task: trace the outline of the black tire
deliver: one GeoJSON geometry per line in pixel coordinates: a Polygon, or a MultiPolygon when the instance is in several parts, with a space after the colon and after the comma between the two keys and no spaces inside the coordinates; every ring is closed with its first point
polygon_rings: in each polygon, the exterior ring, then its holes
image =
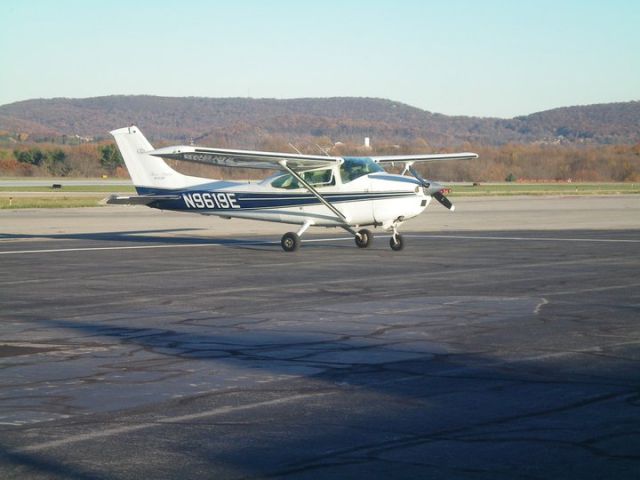
{"type": "Polygon", "coordinates": [[[404,243],[402,235],[398,234],[396,236],[392,235],[390,241],[390,245],[391,249],[395,251],[399,251],[403,249],[404,247],[404,243]]]}
{"type": "Polygon", "coordinates": [[[281,242],[281,246],[285,252],[291,252],[295,251],[299,248],[300,244],[300,237],[296,233],[292,232],[288,232],[283,235],[281,242]]]}
{"type": "Polygon", "coordinates": [[[359,235],[355,236],[355,241],[356,245],[360,248],[367,248],[370,246],[373,239],[373,233],[367,229],[362,229],[358,231],[359,235]]]}

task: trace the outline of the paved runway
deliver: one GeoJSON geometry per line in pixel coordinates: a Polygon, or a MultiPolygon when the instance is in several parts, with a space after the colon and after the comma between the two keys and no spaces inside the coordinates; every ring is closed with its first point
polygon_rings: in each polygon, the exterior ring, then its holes
{"type": "MultiPolygon", "coordinates": [[[[640,458],[640,229],[602,229],[595,218],[591,229],[541,230],[526,227],[526,216],[518,227],[472,231],[419,228],[407,236],[406,250],[392,253],[385,238],[378,237],[370,250],[359,250],[345,235],[310,236],[298,253],[283,254],[271,229],[256,237],[203,236],[157,224],[123,230],[118,221],[104,221],[101,228],[56,229],[44,222],[22,230],[0,221],[0,478],[8,478],[352,478],[639,478],[640,458]]],[[[14,218],[39,214],[19,211],[14,218]]]]}

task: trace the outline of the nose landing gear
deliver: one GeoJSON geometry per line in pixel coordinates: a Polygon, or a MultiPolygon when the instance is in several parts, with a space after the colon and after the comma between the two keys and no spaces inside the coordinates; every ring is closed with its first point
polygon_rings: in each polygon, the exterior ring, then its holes
{"type": "Polygon", "coordinates": [[[382,226],[387,230],[392,230],[392,235],[389,242],[390,246],[393,251],[401,251],[404,247],[404,240],[402,235],[398,231],[398,227],[404,222],[405,218],[404,216],[400,216],[391,222],[382,226]]]}
{"type": "Polygon", "coordinates": [[[395,251],[399,251],[403,249],[404,247],[404,241],[402,235],[400,235],[394,228],[394,232],[390,239],[390,245],[391,249],[395,251]]]}

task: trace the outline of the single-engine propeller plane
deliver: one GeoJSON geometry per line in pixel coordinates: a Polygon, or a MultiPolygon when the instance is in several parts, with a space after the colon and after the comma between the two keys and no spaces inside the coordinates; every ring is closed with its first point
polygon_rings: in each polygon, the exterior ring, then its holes
{"type": "Polygon", "coordinates": [[[297,232],[285,233],[280,242],[286,253],[299,249],[301,237],[310,226],[340,227],[354,236],[356,245],[361,248],[370,247],[373,237],[372,231],[363,227],[380,227],[391,232],[390,246],[395,251],[403,249],[404,241],[397,229],[403,222],[420,214],[433,198],[452,212],[455,208],[443,193],[445,189],[441,184],[422,178],[412,166],[418,162],[465,160],[477,158],[477,154],[471,153],[346,157],[222,149],[192,146],[176,146],[154,149],[136,126],[130,126],[112,132],[138,194],[134,196],[113,196],[106,202],[112,204],[140,204],[163,210],[183,211],[229,218],[241,218],[301,225],[297,232]],[[259,182],[238,182],[195,177],[182,174],[171,168],[163,159],[171,159],[210,165],[274,170],[278,172],[259,182]],[[382,166],[397,164],[404,167],[402,174],[387,173],[382,166]]]}

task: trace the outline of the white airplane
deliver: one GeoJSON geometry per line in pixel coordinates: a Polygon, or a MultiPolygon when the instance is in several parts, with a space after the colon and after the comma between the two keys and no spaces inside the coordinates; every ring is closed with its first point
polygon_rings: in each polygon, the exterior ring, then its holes
{"type": "Polygon", "coordinates": [[[301,225],[297,232],[286,232],[281,239],[282,247],[287,253],[299,249],[301,237],[310,226],[340,227],[352,234],[358,247],[365,248],[371,245],[373,234],[366,226],[380,227],[391,232],[390,247],[397,251],[403,249],[404,241],[397,228],[405,221],[420,214],[433,198],[453,212],[454,207],[443,193],[444,187],[438,183],[423,179],[412,166],[415,162],[466,160],[478,158],[476,153],[467,153],[357,157],[342,157],[223,149],[189,146],[176,146],[154,149],[136,126],[130,126],[112,131],[137,192],[138,196],[113,196],[106,202],[112,204],[141,204],[163,210],[184,211],[227,218],[241,218],[301,225]],[[211,165],[275,170],[279,171],[259,182],[236,182],[194,177],[181,174],[167,165],[163,158],[211,165]],[[401,175],[386,173],[382,165],[405,165],[401,175]]]}

